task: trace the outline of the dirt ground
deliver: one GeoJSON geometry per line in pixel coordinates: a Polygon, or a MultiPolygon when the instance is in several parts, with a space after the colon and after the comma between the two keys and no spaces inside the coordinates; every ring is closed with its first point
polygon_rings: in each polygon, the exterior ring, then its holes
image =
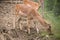
{"type": "MultiPolygon", "coordinates": [[[[21,21],[24,27],[25,25],[26,27],[26,22],[27,18],[26,20],[27,17],[25,16],[21,16],[21,15],[15,18],[17,19],[15,20],[20,20],[18,21],[14,23],[16,23],[15,27],[16,26],[14,29],[13,25],[13,21],[15,10],[14,12],[15,8],[14,10],[15,4],[15,3],[6,2],[8,3],[4,2],[0,2],[0,40],[54,40],[49,37],[43,36],[42,37],[40,33],[37,33],[35,29],[34,29],[36,25],[41,31],[42,28],[40,23],[39,25],[39,21],[37,19],[33,19],[33,21],[31,18],[31,25],[29,25],[33,27],[31,30],[31,34],[28,34],[27,31],[23,31],[27,29],[22,28],[24,29],[22,30],[20,30],[19,25],[20,23],[19,22],[21,21]],[[21,20],[18,19],[21,18],[23,20],[21,20]],[[25,22],[25,23],[24,24],[24,22],[25,22]],[[18,25],[18,23],[19,23],[19,24],[18,25]]],[[[32,14],[31,16],[33,17],[32,14]]]]}

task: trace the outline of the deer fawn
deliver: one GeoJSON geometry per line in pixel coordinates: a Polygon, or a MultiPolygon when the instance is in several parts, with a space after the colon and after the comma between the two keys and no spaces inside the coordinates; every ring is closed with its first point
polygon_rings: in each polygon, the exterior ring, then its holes
{"type": "MultiPolygon", "coordinates": [[[[39,6],[39,4],[28,0],[24,0],[24,3],[22,4],[16,4],[15,9],[17,13],[16,12],[16,16],[20,11],[20,13],[25,14],[28,16],[28,25],[27,29],[29,34],[30,34],[30,30],[31,26],[30,28],[29,24],[30,20],[29,22],[30,17],[30,14],[34,15],[35,18],[38,19],[42,26],[43,25],[47,31],[51,34],[51,26],[47,24],[49,23],[46,23],[44,19],[40,16],[37,10],[38,10],[39,6]]],[[[37,32],[38,32],[38,30],[40,29],[36,28],[37,32]]],[[[22,30],[22,27],[19,28],[22,30]]]]}

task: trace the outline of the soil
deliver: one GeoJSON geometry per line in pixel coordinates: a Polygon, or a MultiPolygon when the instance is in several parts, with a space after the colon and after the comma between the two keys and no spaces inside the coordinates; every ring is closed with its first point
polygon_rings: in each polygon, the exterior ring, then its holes
{"type": "Polygon", "coordinates": [[[14,13],[16,12],[14,10],[16,10],[14,8],[15,7],[15,3],[10,3],[10,2],[0,2],[0,40],[52,40],[48,38],[48,37],[42,36],[40,32],[38,33],[36,32],[36,27],[38,27],[40,31],[44,29],[42,29],[43,28],[37,19],[34,18],[34,16],[31,15],[32,19],[30,20],[31,23],[30,23],[30,26],[31,26],[31,33],[30,34],[27,33],[27,31],[24,30],[28,30],[25,28],[27,26],[26,24],[28,23],[26,21],[27,21],[27,16],[24,16],[24,15],[20,15],[18,17],[17,16],[15,20],[17,20],[15,22],[16,25],[15,25],[16,27],[13,27],[13,19],[15,17],[14,13]],[[23,28],[23,30],[20,30],[20,28],[19,28],[19,24],[21,24],[23,28]],[[35,26],[36,26],[36,27],[35,26]]]}

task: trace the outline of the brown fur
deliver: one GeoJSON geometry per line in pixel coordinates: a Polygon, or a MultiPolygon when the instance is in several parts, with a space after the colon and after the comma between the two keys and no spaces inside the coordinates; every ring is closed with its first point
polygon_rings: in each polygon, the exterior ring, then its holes
{"type": "MultiPolygon", "coordinates": [[[[32,6],[30,8],[28,5],[22,4],[16,4],[16,5],[15,9],[17,13],[15,14],[17,15],[19,11],[20,11],[25,14],[28,15],[28,19],[27,23],[28,21],[28,25],[27,29],[29,34],[30,34],[30,29],[29,22],[30,22],[29,18],[30,14],[34,15],[34,17],[38,19],[42,26],[43,25],[46,29],[47,31],[49,29],[48,33],[49,31],[51,34],[51,26],[47,24],[49,23],[46,23],[44,19],[41,17],[37,11],[37,10],[34,9],[36,8],[32,8],[36,6],[33,6],[34,4],[31,5],[31,2],[27,2],[27,4],[30,3],[28,4],[32,6]]],[[[19,28],[22,29],[22,27],[19,28]]],[[[25,2],[26,2],[26,1],[25,0],[25,2]]],[[[38,10],[38,7],[37,8],[38,10]]]]}
{"type": "Polygon", "coordinates": [[[36,10],[38,10],[39,6],[40,7],[39,3],[31,1],[32,0],[23,0],[24,4],[25,4],[35,9],[36,10]]]}

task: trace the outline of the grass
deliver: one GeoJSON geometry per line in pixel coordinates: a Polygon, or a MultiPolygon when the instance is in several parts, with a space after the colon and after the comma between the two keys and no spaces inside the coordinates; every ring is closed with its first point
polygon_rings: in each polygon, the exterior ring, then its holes
{"type": "Polygon", "coordinates": [[[49,22],[50,22],[52,26],[52,30],[54,34],[54,37],[58,39],[56,40],[60,40],[60,16],[58,17],[54,15],[54,13],[47,12],[44,14],[44,18],[49,22]]]}
{"type": "MultiPolygon", "coordinates": [[[[48,22],[49,23],[52,25],[52,31],[54,34],[55,39],[56,37],[56,40],[60,40],[60,16],[55,16],[55,14],[51,11],[45,11],[45,8],[44,11],[44,17],[48,22]]],[[[39,13],[42,13],[41,7],[39,10],[39,13]]]]}

